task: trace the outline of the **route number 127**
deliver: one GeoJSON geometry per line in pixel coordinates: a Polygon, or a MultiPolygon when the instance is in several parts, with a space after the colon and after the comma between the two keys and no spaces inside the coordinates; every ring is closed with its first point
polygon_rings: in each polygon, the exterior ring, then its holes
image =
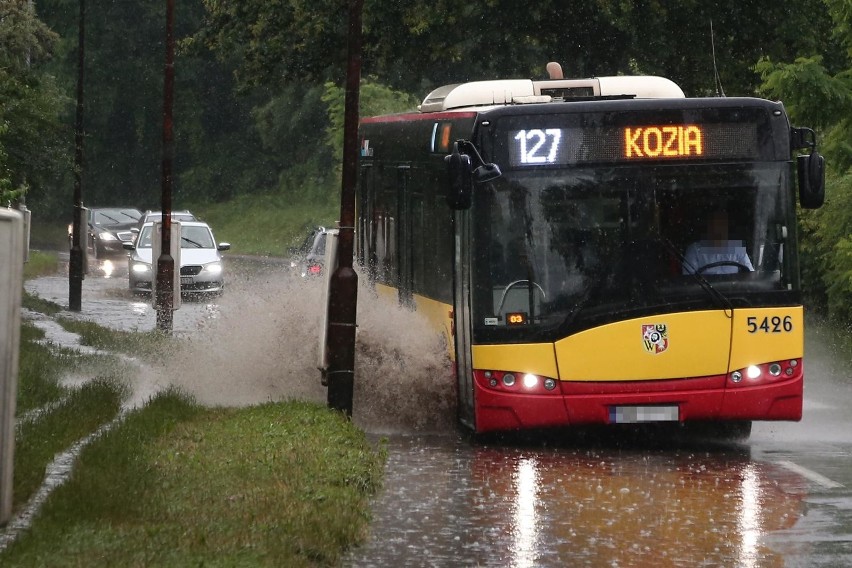
{"type": "Polygon", "coordinates": [[[521,130],[514,136],[514,140],[518,141],[517,153],[520,157],[521,164],[536,164],[555,163],[561,141],[562,129],[531,129],[529,130],[521,130]]]}
{"type": "Polygon", "coordinates": [[[783,317],[777,316],[760,318],[752,316],[747,318],[748,333],[756,333],[760,332],[767,333],[776,333],[789,332],[793,330],[793,326],[792,317],[788,315],[783,317]]]}

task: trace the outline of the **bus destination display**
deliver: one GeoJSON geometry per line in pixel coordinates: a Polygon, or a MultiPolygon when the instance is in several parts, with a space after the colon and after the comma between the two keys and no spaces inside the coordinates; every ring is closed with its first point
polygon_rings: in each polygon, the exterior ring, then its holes
{"type": "Polygon", "coordinates": [[[508,134],[510,166],[517,167],[577,164],[595,162],[625,162],[651,160],[742,159],[754,159],[757,155],[757,126],[752,123],[725,123],[719,124],[639,125],[617,127],[569,128],[534,128],[511,130],[508,134]]]}

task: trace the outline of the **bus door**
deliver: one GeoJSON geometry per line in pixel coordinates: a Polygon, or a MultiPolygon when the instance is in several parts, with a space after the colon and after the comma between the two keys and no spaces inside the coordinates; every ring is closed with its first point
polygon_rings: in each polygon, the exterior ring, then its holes
{"type": "Polygon", "coordinates": [[[454,212],[453,299],[454,327],[454,338],[456,359],[458,411],[460,422],[471,429],[475,428],[474,420],[473,379],[471,352],[471,320],[470,289],[472,260],[471,256],[470,209],[454,212]]]}

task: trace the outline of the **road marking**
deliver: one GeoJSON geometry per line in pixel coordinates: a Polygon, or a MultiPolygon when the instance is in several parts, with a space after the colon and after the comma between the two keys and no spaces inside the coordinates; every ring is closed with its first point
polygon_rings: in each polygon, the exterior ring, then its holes
{"type": "Polygon", "coordinates": [[[822,475],[790,461],[779,461],[777,464],[808,479],[809,480],[825,488],[831,489],[844,487],[844,485],[834,481],[822,475]]]}

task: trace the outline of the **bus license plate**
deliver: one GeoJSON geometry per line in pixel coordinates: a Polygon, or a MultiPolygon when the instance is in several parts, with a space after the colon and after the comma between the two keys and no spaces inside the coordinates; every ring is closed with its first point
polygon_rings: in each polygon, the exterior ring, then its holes
{"type": "Polygon", "coordinates": [[[677,405],[671,405],[663,406],[659,405],[657,406],[611,406],[609,411],[610,423],[637,423],[648,422],[679,421],[679,409],[677,405]]]}
{"type": "Polygon", "coordinates": [[[182,276],[181,279],[181,285],[189,285],[193,283],[193,281],[192,277],[186,277],[182,276]]]}

